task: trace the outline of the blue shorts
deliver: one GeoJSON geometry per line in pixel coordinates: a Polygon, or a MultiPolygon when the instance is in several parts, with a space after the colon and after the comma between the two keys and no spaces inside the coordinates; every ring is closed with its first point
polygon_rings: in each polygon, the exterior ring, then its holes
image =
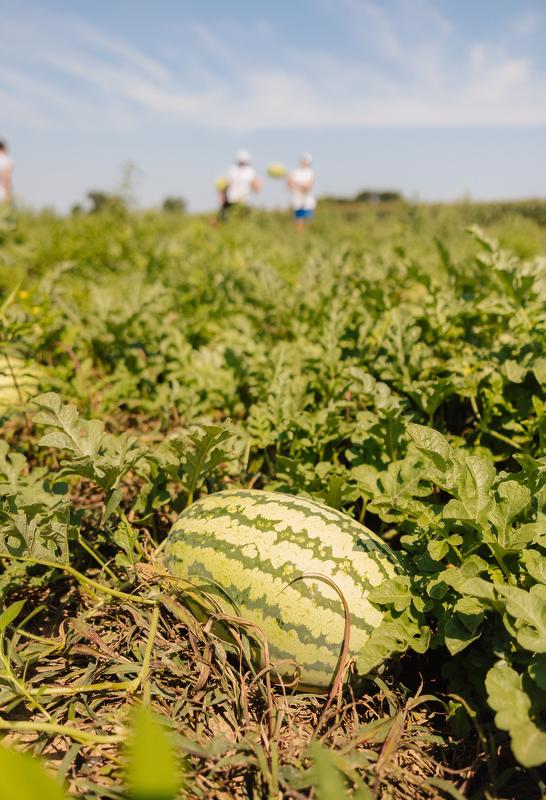
{"type": "Polygon", "coordinates": [[[294,212],[294,217],[297,219],[308,219],[312,217],[314,213],[314,211],[310,209],[295,209],[294,212]]]}

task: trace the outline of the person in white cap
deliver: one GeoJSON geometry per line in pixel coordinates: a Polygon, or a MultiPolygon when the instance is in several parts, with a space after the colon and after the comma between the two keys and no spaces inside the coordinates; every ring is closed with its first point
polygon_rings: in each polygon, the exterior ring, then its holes
{"type": "Polygon", "coordinates": [[[312,218],[316,205],[316,201],[313,193],[313,189],[315,182],[315,176],[312,166],[312,157],[310,153],[306,152],[301,155],[299,166],[288,176],[288,186],[292,193],[292,204],[297,231],[302,232],[305,221],[312,218]]]}
{"type": "Polygon", "coordinates": [[[227,185],[224,191],[223,200],[221,211],[221,218],[225,219],[229,208],[234,205],[246,205],[252,192],[259,192],[261,188],[261,183],[254,169],[251,164],[251,156],[247,150],[241,149],[236,154],[235,163],[230,166],[227,175],[227,185]]]}

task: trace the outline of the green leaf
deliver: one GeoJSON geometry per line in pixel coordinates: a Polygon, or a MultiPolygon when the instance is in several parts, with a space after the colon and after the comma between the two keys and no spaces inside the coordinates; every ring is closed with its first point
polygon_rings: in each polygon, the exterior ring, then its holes
{"type": "Polygon", "coordinates": [[[446,471],[453,464],[452,449],[447,440],[443,435],[434,429],[413,423],[407,424],[407,432],[415,443],[419,450],[427,454],[437,468],[442,471],[446,471]]]}
{"type": "Polygon", "coordinates": [[[431,558],[435,561],[441,561],[449,551],[449,546],[448,542],[444,539],[440,540],[431,540],[427,545],[427,549],[429,553],[431,558]]]}
{"type": "Polygon", "coordinates": [[[326,490],[323,496],[323,502],[330,507],[337,509],[341,509],[344,493],[344,489],[346,485],[345,479],[341,476],[335,475],[330,475],[328,479],[326,490]]]}
{"type": "Polygon", "coordinates": [[[521,676],[504,661],[499,661],[487,673],[485,685],[488,696],[488,702],[492,709],[497,712],[495,719],[496,725],[502,730],[508,731],[514,725],[528,720],[531,707],[530,697],[522,689],[521,676]]]}
{"type": "Polygon", "coordinates": [[[103,524],[109,519],[119,506],[123,498],[123,494],[119,489],[114,489],[110,494],[104,508],[101,521],[101,524],[103,524]]]}
{"type": "Polygon", "coordinates": [[[531,577],[536,581],[540,583],[546,584],[546,557],[541,555],[537,550],[529,549],[521,553],[521,559],[531,577]]]}
{"type": "MultiPolygon", "coordinates": [[[[14,494],[17,492],[20,478],[27,465],[26,459],[22,454],[15,452],[10,452],[8,443],[4,440],[0,440],[0,484],[5,482],[14,494]]],[[[4,494],[6,491],[0,491],[0,494],[4,494]]]]}
{"type": "Polygon", "coordinates": [[[539,384],[546,385],[546,357],[539,357],[534,360],[533,365],[533,370],[536,378],[539,384]]]}
{"type": "Polygon", "coordinates": [[[454,609],[462,620],[469,630],[474,631],[478,623],[483,617],[483,604],[476,598],[468,596],[459,599],[455,604],[454,609]]]}
{"type": "Polygon", "coordinates": [[[432,380],[412,381],[410,387],[406,390],[408,394],[421,408],[426,414],[430,419],[448,396],[454,394],[455,388],[454,383],[449,379],[436,377],[432,380]]]}
{"type": "Polygon", "coordinates": [[[385,579],[378,586],[371,589],[368,593],[367,598],[372,602],[381,605],[393,605],[396,611],[402,611],[409,606],[411,602],[410,581],[409,576],[401,575],[390,579],[385,579]]]}
{"type": "Polygon", "coordinates": [[[389,522],[402,521],[408,518],[421,519],[425,517],[434,517],[430,507],[414,498],[430,495],[430,485],[423,483],[423,469],[422,456],[412,454],[401,460],[392,462],[382,471],[375,470],[368,465],[359,465],[351,471],[351,478],[357,478],[358,488],[363,495],[372,498],[367,509],[378,514],[382,520],[389,522]]]}
{"type": "MultiPolygon", "coordinates": [[[[105,433],[103,421],[81,419],[75,406],[62,404],[60,397],[54,393],[46,393],[32,400],[41,409],[34,417],[35,423],[47,425],[48,429],[38,444],[42,446],[58,448],[66,452],[70,459],[61,461],[63,469],[58,473],[58,477],[65,477],[75,475],[86,478],[94,482],[105,491],[109,492],[116,487],[121,479],[136,463],[145,452],[137,445],[136,438],[126,433],[116,436],[105,433]]],[[[117,495],[113,495],[108,500],[114,505],[117,495]]]]}
{"type": "Polygon", "coordinates": [[[331,752],[317,742],[313,742],[309,747],[309,754],[312,760],[313,764],[311,772],[311,784],[314,789],[317,800],[330,800],[347,797],[347,786],[342,774],[337,767],[332,756],[331,752]]]}
{"type": "Polygon", "coordinates": [[[472,225],[466,229],[468,233],[472,235],[475,240],[488,252],[493,253],[499,249],[499,241],[493,237],[486,234],[479,225],[472,225]]]}
{"type": "Polygon", "coordinates": [[[539,589],[538,585],[529,591],[515,587],[498,585],[497,590],[506,598],[506,611],[515,618],[517,627],[516,636],[518,643],[524,648],[532,652],[546,653],[546,603],[540,593],[534,590],[539,589]]]}
{"type": "Polygon", "coordinates": [[[472,523],[478,527],[487,523],[489,514],[493,506],[493,498],[490,490],[495,477],[495,471],[493,466],[488,460],[474,456],[465,459],[456,489],[457,499],[448,502],[443,511],[443,518],[472,523]]]}
{"type": "Polygon", "coordinates": [[[511,744],[513,752],[517,760],[526,768],[537,767],[541,766],[546,763],[546,731],[539,729],[533,721],[529,720],[513,726],[510,730],[511,744]]]}
{"type": "Polygon", "coordinates": [[[515,361],[509,359],[503,363],[503,370],[508,380],[514,383],[521,383],[524,379],[527,372],[527,368],[515,361]]]}
{"type": "Polygon", "coordinates": [[[71,404],[63,404],[59,396],[52,392],[36,396],[32,402],[41,410],[34,416],[34,422],[48,426],[49,430],[41,439],[39,445],[47,447],[53,447],[69,451],[78,457],[94,456],[98,453],[104,433],[104,423],[99,420],[86,421],[81,419],[75,406],[71,404]]]}
{"type": "Polygon", "coordinates": [[[541,544],[546,542],[544,538],[546,530],[546,516],[543,521],[539,522],[526,523],[511,529],[507,543],[507,551],[520,552],[528,545],[532,543],[541,544]]]}
{"type": "Polygon", "coordinates": [[[461,594],[465,594],[489,603],[495,605],[497,603],[494,584],[479,577],[471,577],[463,580],[460,584],[455,587],[461,594]]]}
{"type": "Polygon", "coordinates": [[[542,689],[546,690],[546,653],[541,655],[538,655],[533,659],[528,668],[528,673],[535,683],[542,689]]]}
{"type": "Polygon", "coordinates": [[[132,731],[127,746],[128,761],[127,774],[127,782],[131,800],[175,800],[182,785],[182,765],[159,717],[147,706],[143,704],[137,707],[133,717],[132,731]]]}
{"type": "Polygon", "coordinates": [[[26,602],[26,600],[21,600],[13,603],[4,610],[0,615],[0,633],[2,633],[17,617],[20,613],[26,602]]]}
{"type": "Polygon", "coordinates": [[[497,535],[497,541],[504,550],[517,549],[523,546],[521,542],[521,535],[518,539],[518,529],[514,530],[509,526],[512,521],[530,502],[531,494],[528,488],[515,480],[506,480],[499,484],[496,491],[496,502],[490,513],[489,518],[495,527],[497,535]]]}
{"type": "Polygon", "coordinates": [[[124,515],[122,515],[122,519],[119,524],[113,535],[114,542],[123,550],[123,554],[119,553],[116,556],[116,563],[124,567],[134,567],[137,559],[138,543],[138,531],[132,527],[124,515]]]}
{"type": "Polygon", "coordinates": [[[399,617],[393,619],[386,615],[380,625],[372,631],[369,639],[357,655],[356,662],[357,672],[362,675],[368,674],[378,666],[382,664],[394,654],[404,652],[410,647],[417,652],[422,653],[427,651],[430,640],[430,631],[427,627],[421,628],[411,617],[408,611],[404,611],[399,617]]]}
{"type": "Polygon", "coordinates": [[[38,759],[26,753],[16,751],[0,745],[0,800],[67,800],[67,796],[55,779],[49,776],[38,759]]]}
{"type": "Polygon", "coordinates": [[[451,655],[455,655],[463,650],[481,636],[480,632],[476,632],[479,625],[483,618],[483,614],[470,616],[468,615],[456,614],[452,612],[445,624],[444,631],[444,637],[445,643],[451,655]]]}
{"type": "Polygon", "coordinates": [[[233,436],[232,432],[221,426],[204,426],[202,430],[190,435],[191,445],[190,449],[185,442],[178,440],[172,440],[171,446],[182,458],[182,468],[185,488],[188,495],[188,504],[193,501],[194,494],[199,484],[203,482],[207,475],[223,463],[230,460],[234,457],[220,445],[233,436]]]}
{"type": "Polygon", "coordinates": [[[68,522],[64,522],[39,514],[33,517],[28,512],[20,511],[14,514],[10,513],[5,514],[6,520],[4,524],[0,529],[0,554],[4,552],[14,556],[39,561],[52,561],[61,564],[67,564],[69,559],[68,534],[68,522]]]}
{"type": "Polygon", "coordinates": [[[525,478],[525,482],[532,494],[538,493],[542,487],[546,486],[546,458],[537,459],[527,454],[515,454],[514,457],[522,467],[525,478]]]}

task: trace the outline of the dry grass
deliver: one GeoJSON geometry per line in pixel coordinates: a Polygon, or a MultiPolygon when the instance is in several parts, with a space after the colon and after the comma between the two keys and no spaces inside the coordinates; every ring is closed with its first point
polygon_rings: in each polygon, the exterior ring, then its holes
{"type": "MultiPolygon", "coordinates": [[[[15,634],[15,663],[42,710],[14,700],[7,689],[0,691],[0,705],[14,723],[26,721],[38,726],[46,720],[77,729],[85,735],[113,736],[121,733],[136,696],[144,695],[168,722],[187,763],[186,797],[218,800],[252,798],[313,798],[314,768],[309,748],[316,740],[329,749],[353,790],[366,785],[374,798],[401,800],[464,796],[457,791],[471,773],[447,762],[459,747],[446,733],[443,705],[431,697],[409,696],[407,691],[394,689],[388,679],[377,679],[338,695],[324,714],[326,698],[296,693],[287,687],[271,686],[265,674],[256,676],[245,654],[249,643],[245,630],[239,627],[240,647],[227,647],[189,614],[170,587],[158,583],[153,567],[144,564],[138,571],[143,594],[155,595],[159,601],[159,615],[152,643],[149,636],[155,625],[153,608],[130,602],[104,603],[61,581],[56,587],[57,603],[60,593],[68,614],[55,614],[51,595],[36,632],[49,638],[38,640],[15,634]],[[140,674],[141,684],[126,686],[122,683],[137,680],[140,674]],[[151,658],[146,669],[146,647],[151,658]]],[[[25,732],[16,736],[35,752],[42,752],[67,779],[72,795],[103,799],[122,797],[123,757],[117,742],[73,741],[68,736],[25,732]]]]}

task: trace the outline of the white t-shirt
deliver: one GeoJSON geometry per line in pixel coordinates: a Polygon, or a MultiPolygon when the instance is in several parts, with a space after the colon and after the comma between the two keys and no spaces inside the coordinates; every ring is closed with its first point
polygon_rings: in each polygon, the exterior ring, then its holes
{"type": "Polygon", "coordinates": [[[5,174],[13,170],[13,163],[11,158],[5,153],[0,153],[0,202],[5,200],[7,196],[3,185],[5,174]]]}
{"type": "Polygon", "coordinates": [[[249,165],[240,165],[234,164],[229,168],[227,177],[228,185],[226,196],[229,203],[245,203],[248,199],[252,190],[252,184],[256,177],[256,173],[253,167],[249,165]]]}
{"type": "Polygon", "coordinates": [[[294,209],[313,210],[316,206],[316,201],[311,187],[308,191],[304,189],[310,182],[314,180],[314,171],[309,167],[298,167],[291,173],[292,195],[292,205],[294,209]]]}

